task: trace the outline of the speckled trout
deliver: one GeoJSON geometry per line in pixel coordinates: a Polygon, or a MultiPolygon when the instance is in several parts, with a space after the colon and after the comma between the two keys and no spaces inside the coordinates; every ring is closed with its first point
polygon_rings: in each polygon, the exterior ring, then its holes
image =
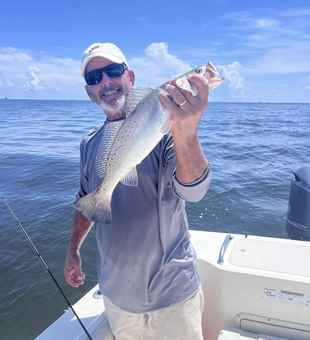
{"type": "MultiPolygon", "coordinates": [[[[138,176],[136,168],[143,160],[169,131],[171,126],[171,121],[169,112],[161,103],[158,92],[163,91],[168,82],[154,90],[152,89],[139,88],[131,91],[127,99],[126,114],[126,119],[122,121],[118,121],[113,124],[110,123],[105,125],[105,130],[97,152],[95,168],[98,176],[103,179],[101,185],[91,193],[81,198],[74,203],[75,208],[79,211],[89,220],[98,223],[102,223],[109,224],[112,218],[111,205],[111,200],[114,189],[119,182],[125,185],[132,186],[138,186],[138,176]]],[[[219,74],[211,62],[196,68],[188,72],[177,78],[177,82],[178,87],[191,92],[195,97],[197,94],[197,86],[186,79],[193,74],[197,74],[205,78],[209,83],[209,91],[220,85],[224,80],[224,78],[218,78],[219,74]]]]}

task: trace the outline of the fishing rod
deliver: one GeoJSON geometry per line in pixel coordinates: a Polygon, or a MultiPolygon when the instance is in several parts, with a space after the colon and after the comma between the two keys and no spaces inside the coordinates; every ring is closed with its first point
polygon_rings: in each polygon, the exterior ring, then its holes
{"type": "Polygon", "coordinates": [[[42,257],[36,248],[32,241],[23,227],[17,218],[7,202],[4,198],[2,194],[0,192],[0,196],[6,205],[8,209],[19,226],[23,232],[33,249],[36,254],[39,258],[43,265],[50,275],[59,290],[66,301],[66,302],[76,317],[87,336],[89,340],[92,340],[92,338],[88,332],[84,325],[78,316],[70,302],[61,288],[50,270],[42,257]]]}

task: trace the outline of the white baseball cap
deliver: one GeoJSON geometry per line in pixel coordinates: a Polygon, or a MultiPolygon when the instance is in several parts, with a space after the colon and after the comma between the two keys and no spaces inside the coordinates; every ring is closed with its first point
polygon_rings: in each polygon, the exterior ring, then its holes
{"type": "Polygon", "coordinates": [[[125,63],[129,70],[129,67],[125,57],[118,47],[116,45],[109,43],[94,43],[86,49],[84,53],[82,54],[81,63],[81,75],[83,78],[85,74],[85,70],[87,65],[90,60],[96,57],[101,57],[109,60],[115,63],[125,63]]]}

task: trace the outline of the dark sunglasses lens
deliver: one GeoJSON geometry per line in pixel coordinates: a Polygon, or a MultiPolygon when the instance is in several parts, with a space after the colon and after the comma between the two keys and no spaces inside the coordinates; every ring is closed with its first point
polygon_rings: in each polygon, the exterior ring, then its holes
{"type": "Polygon", "coordinates": [[[102,79],[102,71],[100,70],[95,70],[91,72],[90,72],[85,75],[85,80],[88,85],[94,85],[100,83],[102,79]]]}
{"type": "Polygon", "coordinates": [[[123,65],[121,64],[115,64],[110,66],[109,66],[103,71],[111,78],[116,78],[121,76],[122,75],[123,75],[125,70],[123,65]]]}
{"type": "Polygon", "coordinates": [[[114,64],[108,66],[101,69],[95,70],[90,72],[85,75],[85,80],[88,85],[94,85],[100,83],[102,79],[102,72],[106,73],[108,77],[112,78],[116,78],[119,77],[124,74],[124,73],[127,68],[125,65],[121,64],[114,64]]]}

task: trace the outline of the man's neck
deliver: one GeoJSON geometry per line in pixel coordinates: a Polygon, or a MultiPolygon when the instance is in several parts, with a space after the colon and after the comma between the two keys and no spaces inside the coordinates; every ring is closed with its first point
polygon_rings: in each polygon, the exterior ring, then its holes
{"type": "Polygon", "coordinates": [[[105,112],[105,114],[107,118],[108,121],[110,121],[122,119],[126,118],[126,114],[125,110],[123,110],[116,113],[112,113],[112,114],[108,112],[105,112]]]}

